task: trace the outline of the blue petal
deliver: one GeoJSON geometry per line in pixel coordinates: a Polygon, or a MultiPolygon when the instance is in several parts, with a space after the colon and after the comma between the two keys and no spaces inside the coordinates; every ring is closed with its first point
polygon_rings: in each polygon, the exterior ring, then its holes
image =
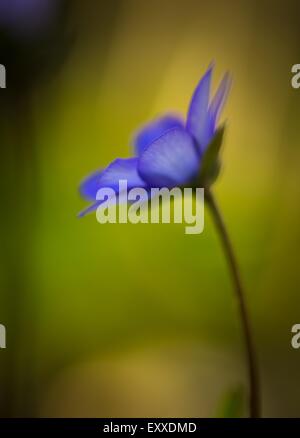
{"type": "Polygon", "coordinates": [[[200,81],[193,95],[190,105],[187,118],[187,122],[186,126],[188,131],[190,132],[195,139],[202,152],[210,141],[213,135],[213,130],[212,121],[208,111],[210,89],[211,79],[213,67],[211,65],[205,74],[200,81]]]}
{"type": "Polygon", "coordinates": [[[88,200],[95,200],[97,191],[99,190],[99,182],[101,175],[103,172],[103,170],[99,170],[90,175],[85,179],[82,182],[79,189],[82,196],[88,200]]]}
{"type": "MultiPolygon", "coordinates": [[[[146,187],[146,183],[141,178],[137,170],[137,158],[130,158],[128,159],[116,159],[103,171],[96,172],[86,179],[83,182],[80,187],[80,192],[86,199],[95,201],[98,190],[102,188],[113,188],[118,194],[119,184],[119,180],[126,180],[127,184],[128,190],[135,187],[146,187]]],[[[98,201],[89,207],[82,213],[79,215],[82,216],[91,211],[95,210],[100,203],[98,201]]]]}
{"type": "Polygon", "coordinates": [[[102,173],[99,179],[99,183],[100,187],[110,187],[118,190],[119,180],[127,180],[128,188],[139,187],[145,187],[146,183],[142,180],[138,172],[137,168],[138,158],[130,158],[126,159],[117,159],[112,162],[102,173]]]}
{"type": "Polygon", "coordinates": [[[88,214],[96,210],[101,203],[102,201],[98,201],[90,205],[85,209],[78,214],[79,219],[80,218],[83,217],[88,214]]]}
{"type": "Polygon", "coordinates": [[[173,128],[178,127],[183,127],[184,125],[183,121],[177,116],[170,114],[157,119],[152,122],[145,125],[139,130],[135,136],[133,141],[135,149],[136,155],[140,156],[151,143],[162,135],[167,131],[173,128]]]}
{"type": "Polygon", "coordinates": [[[127,180],[128,188],[137,187],[145,187],[145,182],[141,178],[137,171],[137,158],[130,158],[128,159],[116,159],[105,169],[101,171],[97,171],[85,179],[80,186],[80,192],[82,196],[89,200],[95,200],[97,192],[100,188],[109,187],[117,191],[119,183],[119,180],[127,180]]]}
{"type": "Polygon", "coordinates": [[[229,73],[226,73],[223,78],[213,99],[211,103],[209,111],[213,126],[214,130],[215,129],[218,122],[218,119],[225,104],[231,85],[231,79],[229,75],[229,73]]]}
{"type": "Polygon", "coordinates": [[[189,182],[197,173],[199,169],[199,155],[193,139],[189,133],[182,128],[175,128],[168,131],[158,139],[153,142],[139,158],[138,166],[138,170],[142,178],[152,187],[172,187],[181,185],[189,182]]]}

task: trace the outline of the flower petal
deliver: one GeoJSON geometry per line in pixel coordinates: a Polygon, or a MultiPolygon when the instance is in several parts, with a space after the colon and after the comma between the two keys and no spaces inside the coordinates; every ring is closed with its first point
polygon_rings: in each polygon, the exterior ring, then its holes
{"type": "Polygon", "coordinates": [[[96,210],[101,203],[102,201],[97,201],[95,202],[79,213],[78,213],[77,217],[81,218],[90,213],[96,210]]]}
{"type": "Polygon", "coordinates": [[[146,183],[142,180],[137,170],[138,158],[130,158],[126,159],[117,159],[112,162],[102,173],[99,179],[99,183],[100,187],[110,187],[118,190],[119,180],[126,180],[127,182],[128,188],[139,187],[145,187],[146,183]]]}
{"type": "MultiPolygon", "coordinates": [[[[95,201],[98,190],[101,188],[107,187],[112,188],[118,193],[119,183],[120,180],[126,180],[128,189],[135,187],[146,187],[146,183],[141,178],[137,170],[137,158],[131,158],[127,159],[115,159],[107,168],[102,171],[95,172],[91,176],[84,180],[80,187],[80,192],[86,199],[95,201]]],[[[96,201],[95,208],[100,204],[96,201]]]]}
{"type": "Polygon", "coordinates": [[[173,187],[187,183],[197,174],[199,167],[199,156],[193,139],[187,131],[181,128],[175,128],[168,131],[158,139],[153,142],[139,158],[138,166],[138,170],[142,178],[152,187],[173,187]]]}
{"type": "Polygon", "coordinates": [[[173,128],[178,127],[183,127],[184,124],[181,118],[175,115],[169,114],[153,121],[143,126],[136,134],[133,141],[135,149],[135,151],[138,156],[142,154],[145,150],[151,143],[162,135],[167,131],[173,128]]]}
{"type": "Polygon", "coordinates": [[[190,105],[187,118],[187,123],[186,125],[187,129],[192,135],[195,139],[202,152],[210,141],[213,134],[211,119],[208,111],[210,88],[213,66],[210,66],[205,74],[201,79],[193,95],[190,105]]]}
{"type": "Polygon", "coordinates": [[[137,171],[137,158],[131,158],[127,159],[116,159],[105,169],[101,171],[97,171],[85,179],[80,186],[80,192],[82,196],[89,200],[95,200],[97,192],[101,187],[109,187],[117,190],[118,188],[119,180],[127,180],[128,187],[145,187],[145,182],[140,177],[137,171]]]}
{"type": "Polygon", "coordinates": [[[103,171],[104,170],[98,170],[83,180],[79,187],[80,193],[85,199],[91,200],[95,200],[97,191],[98,191],[99,187],[99,180],[103,171]]]}
{"type": "Polygon", "coordinates": [[[215,129],[218,122],[218,119],[225,104],[231,85],[231,79],[229,73],[226,73],[223,78],[213,99],[211,103],[209,111],[213,126],[214,130],[215,129]]]}

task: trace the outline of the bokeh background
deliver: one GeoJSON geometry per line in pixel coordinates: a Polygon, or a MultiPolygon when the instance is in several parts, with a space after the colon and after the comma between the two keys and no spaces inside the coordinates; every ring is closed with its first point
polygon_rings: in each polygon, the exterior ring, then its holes
{"type": "Polygon", "coordinates": [[[300,92],[291,88],[291,68],[300,58],[299,1],[235,0],[224,1],[174,0],[52,1],[50,6],[40,7],[45,1],[2,1],[0,5],[0,62],[7,66],[7,90],[0,90],[1,198],[0,322],[7,326],[7,350],[0,350],[0,416],[186,417],[246,415],[245,400],[247,385],[240,325],[227,268],[210,217],[206,215],[205,232],[200,235],[185,235],[183,225],[99,225],[93,215],[80,220],[75,216],[86,204],[78,194],[78,183],[90,172],[104,166],[116,157],[130,156],[132,134],[139,125],[165,111],[174,109],[185,113],[193,89],[210,62],[216,61],[214,88],[226,69],[233,75],[233,88],[224,113],[228,126],[223,153],[223,172],[215,187],[240,261],[257,345],[263,392],[263,415],[268,416],[300,416],[300,351],[291,349],[291,326],[300,322],[299,245],[300,241],[299,173],[300,167],[300,92]],[[34,4],[29,15],[21,11],[21,3],[34,4]],[[5,4],[16,5],[15,11],[6,12],[5,4]]]}

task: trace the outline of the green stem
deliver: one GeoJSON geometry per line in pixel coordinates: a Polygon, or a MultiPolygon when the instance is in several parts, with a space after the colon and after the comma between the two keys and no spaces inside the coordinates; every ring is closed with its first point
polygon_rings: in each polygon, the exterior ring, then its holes
{"type": "Polygon", "coordinates": [[[228,263],[234,286],[239,309],[241,322],[245,344],[248,372],[250,395],[249,403],[250,417],[253,418],[260,418],[260,389],[254,344],[253,345],[252,335],[247,307],[245,299],[245,295],[237,262],[235,256],[234,252],[225,224],[221,213],[213,195],[209,189],[205,189],[205,199],[209,207],[216,227],[220,237],[226,259],[228,263]]]}

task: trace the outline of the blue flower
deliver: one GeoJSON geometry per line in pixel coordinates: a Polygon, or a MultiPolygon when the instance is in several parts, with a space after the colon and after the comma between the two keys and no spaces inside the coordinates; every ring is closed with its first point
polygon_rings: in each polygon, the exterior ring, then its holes
{"type": "Polygon", "coordinates": [[[106,187],[112,188],[117,192],[120,180],[127,180],[128,190],[138,187],[148,189],[154,188],[194,185],[200,172],[206,150],[212,143],[218,129],[218,120],[229,90],[230,84],[229,74],[225,74],[213,99],[210,102],[210,89],[213,67],[210,66],[200,81],[194,92],[189,108],[186,123],[180,118],[174,115],[166,115],[144,126],[136,135],[134,139],[135,157],[125,159],[117,158],[106,169],[97,171],[85,179],[80,186],[80,192],[87,200],[94,201],[80,216],[96,209],[101,202],[96,200],[97,190],[106,187]]]}

